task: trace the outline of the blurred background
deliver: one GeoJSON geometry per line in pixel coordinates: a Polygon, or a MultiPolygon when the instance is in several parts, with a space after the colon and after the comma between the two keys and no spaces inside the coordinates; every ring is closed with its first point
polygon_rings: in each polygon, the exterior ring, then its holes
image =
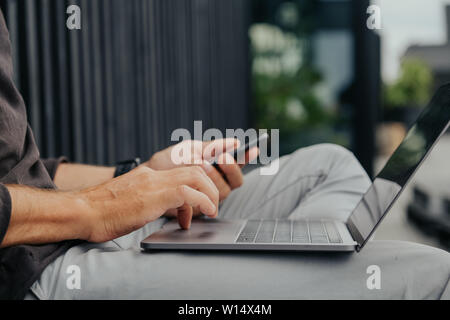
{"type": "MultiPolygon", "coordinates": [[[[298,148],[322,142],[336,143],[351,149],[371,176],[376,174],[401,141],[408,129],[439,86],[450,81],[450,0],[133,0],[0,0],[0,4],[9,28],[13,49],[16,82],[27,104],[30,122],[44,158],[65,155],[74,161],[107,165],[137,156],[144,158],[171,144],[170,135],[175,128],[193,129],[193,120],[203,120],[203,128],[280,128],[280,153],[286,154],[298,148]],[[81,7],[82,30],[68,30],[66,9],[72,3],[81,7]],[[372,31],[367,27],[368,7],[372,4],[380,7],[381,29],[372,31]]],[[[446,135],[391,212],[376,234],[376,238],[415,241],[450,250],[450,169],[447,164],[450,153],[450,136],[446,135]]]]}

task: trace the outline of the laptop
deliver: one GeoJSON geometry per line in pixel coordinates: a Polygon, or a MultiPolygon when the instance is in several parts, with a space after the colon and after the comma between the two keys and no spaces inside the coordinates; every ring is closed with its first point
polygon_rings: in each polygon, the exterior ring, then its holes
{"type": "Polygon", "coordinates": [[[371,237],[414,174],[430,153],[435,144],[447,130],[450,124],[450,83],[439,89],[428,106],[424,110],[403,141],[374,180],[365,194],[345,222],[341,221],[319,219],[297,220],[244,220],[204,219],[193,220],[190,230],[181,230],[176,221],[169,222],[159,231],[149,236],[140,243],[143,250],[232,250],[309,251],[360,251],[371,237]]]}

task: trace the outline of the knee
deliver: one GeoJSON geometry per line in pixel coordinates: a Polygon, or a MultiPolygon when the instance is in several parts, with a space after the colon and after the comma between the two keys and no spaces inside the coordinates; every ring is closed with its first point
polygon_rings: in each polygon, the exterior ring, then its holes
{"type": "MultiPolygon", "coordinates": [[[[343,161],[346,162],[357,162],[359,165],[359,162],[351,151],[344,147],[339,145],[328,143],[320,144],[311,146],[306,148],[309,153],[313,155],[317,159],[332,159],[334,163],[343,161]]],[[[293,154],[299,154],[305,149],[300,149],[293,154]]]]}
{"type": "Polygon", "coordinates": [[[370,180],[366,172],[352,152],[344,147],[333,144],[320,144],[305,148],[300,149],[293,154],[296,163],[308,162],[315,170],[319,170],[329,176],[330,175],[337,176],[343,179],[350,177],[353,179],[360,179],[363,189],[370,184],[370,180]]]}
{"type": "Polygon", "coordinates": [[[325,154],[334,156],[340,158],[354,158],[354,156],[352,152],[346,148],[342,146],[335,144],[327,143],[323,143],[325,144],[320,144],[310,147],[312,148],[317,152],[325,154]]]}

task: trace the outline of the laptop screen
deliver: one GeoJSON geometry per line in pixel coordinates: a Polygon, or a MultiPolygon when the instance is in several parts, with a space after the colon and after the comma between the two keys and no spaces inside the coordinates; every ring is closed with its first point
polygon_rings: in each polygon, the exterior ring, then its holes
{"type": "Polygon", "coordinates": [[[370,187],[347,221],[347,225],[355,241],[362,247],[371,235],[388,211],[407,183],[426,157],[442,134],[446,131],[450,123],[450,84],[439,89],[428,106],[426,107],[401,144],[375,179],[370,187]]]}

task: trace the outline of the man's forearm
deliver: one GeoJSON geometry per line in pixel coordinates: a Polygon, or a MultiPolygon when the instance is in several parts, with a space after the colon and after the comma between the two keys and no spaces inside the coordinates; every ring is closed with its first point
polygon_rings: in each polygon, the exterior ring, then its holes
{"type": "Polygon", "coordinates": [[[79,164],[63,163],[58,166],[54,180],[55,183],[58,189],[67,191],[72,190],[78,190],[98,185],[110,180],[114,177],[115,167],[106,167],[85,165],[79,164]]]}
{"type": "Polygon", "coordinates": [[[89,208],[83,200],[79,197],[74,196],[72,193],[35,189],[27,187],[14,185],[7,185],[11,197],[12,209],[10,221],[7,232],[0,246],[1,248],[19,244],[35,244],[52,243],[72,239],[86,239],[89,235],[83,233],[87,233],[88,229],[85,217],[89,212],[89,208]]]}
{"type": "Polygon", "coordinates": [[[189,228],[193,208],[199,208],[201,212],[213,218],[217,216],[219,200],[219,191],[200,167],[190,167],[159,171],[153,170],[145,166],[141,166],[115,179],[110,179],[106,182],[80,191],[57,191],[34,189],[29,187],[14,185],[6,185],[11,198],[11,214],[7,231],[0,247],[5,247],[22,244],[38,244],[59,242],[64,240],[79,239],[94,242],[103,242],[118,238],[136,230],[157,219],[170,209],[178,209],[177,217],[182,228],[189,228]]]}

